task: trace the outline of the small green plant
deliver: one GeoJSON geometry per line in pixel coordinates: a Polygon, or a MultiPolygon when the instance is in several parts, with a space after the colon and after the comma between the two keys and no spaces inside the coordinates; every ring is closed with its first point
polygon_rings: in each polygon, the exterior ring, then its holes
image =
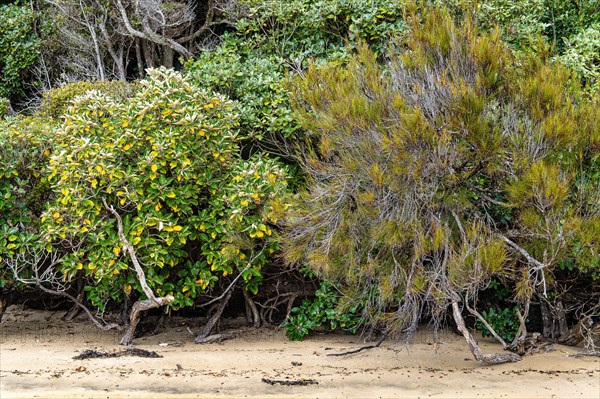
{"type": "Polygon", "coordinates": [[[293,308],[290,316],[283,326],[286,330],[286,334],[290,340],[298,341],[303,340],[306,335],[318,328],[324,328],[331,331],[335,330],[339,328],[348,333],[355,334],[361,319],[359,305],[354,305],[342,311],[339,305],[340,296],[333,285],[328,282],[322,282],[319,290],[316,291],[314,300],[305,300],[300,307],[293,308]]]}
{"type": "MultiPolygon", "coordinates": [[[[516,313],[517,307],[513,308],[505,308],[500,311],[495,310],[494,308],[490,308],[487,312],[483,310],[482,315],[495,331],[499,334],[501,338],[508,342],[512,342],[516,336],[519,326],[519,321],[516,313]]],[[[479,319],[476,324],[476,328],[482,331],[482,337],[493,336],[490,331],[479,319]]]]}

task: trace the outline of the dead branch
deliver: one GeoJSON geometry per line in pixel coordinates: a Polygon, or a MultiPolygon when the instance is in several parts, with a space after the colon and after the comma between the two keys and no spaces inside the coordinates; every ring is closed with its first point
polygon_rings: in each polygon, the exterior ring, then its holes
{"type": "Polygon", "coordinates": [[[481,363],[492,364],[521,361],[521,357],[515,353],[509,352],[490,354],[484,354],[479,347],[476,341],[467,328],[461,313],[457,300],[452,301],[453,316],[459,330],[464,337],[475,359],[481,363]]]}
{"type": "Polygon", "coordinates": [[[478,319],[488,330],[494,337],[497,341],[501,343],[503,347],[503,349],[506,349],[508,345],[507,344],[502,337],[499,336],[495,330],[479,312],[475,309],[470,307],[468,303],[469,302],[465,300],[465,304],[468,311],[478,319]]]}
{"type": "Polygon", "coordinates": [[[122,220],[120,216],[113,207],[108,205],[104,197],[102,201],[107,210],[114,215],[117,221],[118,233],[119,237],[131,258],[133,264],[141,287],[148,299],[137,301],[133,306],[130,316],[130,322],[127,330],[120,342],[121,345],[131,345],[132,341],[134,337],[135,329],[139,321],[140,313],[142,311],[166,305],[175,299],[171,294],[163,297],[156,297],[151,289],[147,284],[144,272],[139,263],[132,244],[127,239],[124,234],[122,220]]]}
{"type": "Polygon", "coordinates": [[[60,296],[68,299],[85,312],[94,325],[103,330],[117,329],[122,331],[123,327],[115,323],[107,323],[93,315],[89,308],[82,303],[83,302],[67,292],[68,287],[64,283],[58,276],[55,268],[62,260],[57,252],[48,253],[44,249],[36,250],[32,250],[28,248],[25,254],[19,254],[13,258],[8,258],[4,260],[5,263],[12,272],[15,280],[26,285],[34,286],[46,293],[56,296],[60,296]],[[28,270],[33,274],[30,278],[25,278],[21,276],[28,270]],[[44,286],[48,284],[51,288],[44,286]]]}
{"type": "Polygon", "coordinates": [[[576,358],[585,357],[600,357],[600,352],[588,352],[590,353],[585,352],[584,353],[568,354],[567,353],[567,357],[572,357],[576,358]]]}

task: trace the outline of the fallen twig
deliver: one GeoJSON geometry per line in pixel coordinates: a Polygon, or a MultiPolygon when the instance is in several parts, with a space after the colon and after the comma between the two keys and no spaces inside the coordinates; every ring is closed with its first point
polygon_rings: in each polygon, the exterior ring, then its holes
{"type": "Polygon", "coordinates": [[[385,334],[381,336],[381,337],[375,344],[362,347],[358,349],[341,353],[336,353],[326,355],[328,356],[343,356],[358,353],[362,351],[374,348],[379,347],[383,341],[387,338],[388,334],[388,333],[385,334]]]}
{"type": "Polygon", "coordinates": [[[600,352],[582,352],[584,353],[567,354],[567,357],[573,357],[577,358],[582,357],[600,357],[600,352]]]}

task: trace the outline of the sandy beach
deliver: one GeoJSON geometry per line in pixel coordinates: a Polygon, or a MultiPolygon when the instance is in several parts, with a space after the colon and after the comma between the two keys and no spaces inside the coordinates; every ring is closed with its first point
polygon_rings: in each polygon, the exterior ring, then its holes
{"type": "MultiPolygon", "coordinates": [[[[156,335],[134,339],[135,348],[156,351],[162,358],[124,357],[73,360],[84,351],[91,349],[110,353],[124,349],[117,344],[121,334],[116,331],[100,331],[82,317],[68,323],[61,321],[64,312],[34,311],[12,306],[6,313],[0,326],[0,395],[1,399],[16,398],[261,398],[268,397],[325,398],[600,398],[600,357],[570,357],[566,355],[579,352],[581,348],[558,346],[548,353],[525,357],[520,363],[491,366],[482,365],[473,360],[463,339],[451,332],[440,332],[438,343],[434,343],[432,333],[424,327],[410,347],[401,341],[387,340],[379,347],[348,356],[334,357],[326,355],[355,349],[366,344],[359,337],[339,334],[317,335],[300,342],[289,341],[282,330],[265,328],[257,329],[243,328],[237,331],[235,337],[217,344],[194,344],[188,328],[199,332],[198,322],[191,319],[171,319],[156,335]],[[303,385],[283,385],[281,381],[303,385]]],[[[487,340],[479,339],[484,351],[498,351],[501,347],[487,340]]]]}

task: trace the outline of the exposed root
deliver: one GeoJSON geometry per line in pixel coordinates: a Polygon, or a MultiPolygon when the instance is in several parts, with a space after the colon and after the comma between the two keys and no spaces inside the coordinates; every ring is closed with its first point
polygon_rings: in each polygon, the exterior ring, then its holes
{"type": "Polygon", "coordinates": [[[250,309],[253,321],[253,327],[255,328],[259,328],[261,323],[261,319],[256,305],[255,303],[250,296],[247,290],[243,288],[243,294],[247,307],[250,309]]]}
{"type": "Polygon", "coordinates": [[[218,306],[215,312],[209,319],[203,330],[197,337],[194,342],[197,343],[205,343],[209,336],[213,328],[221,316],[232,295],[232,291],[230,288],[225,294],[218,306]]]}

